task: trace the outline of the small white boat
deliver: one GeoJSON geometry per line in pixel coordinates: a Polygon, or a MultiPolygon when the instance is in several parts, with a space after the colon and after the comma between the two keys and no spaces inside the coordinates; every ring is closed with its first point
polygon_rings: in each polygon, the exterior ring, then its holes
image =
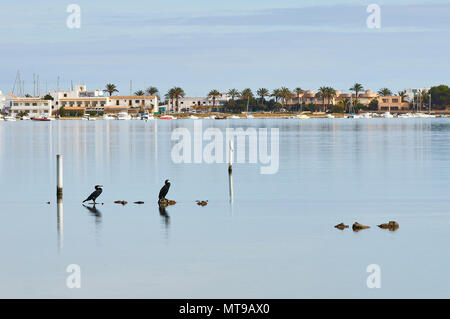
{"type": "Polygon", "coordinates": [[[26,116],[22,116],[21,119],[22,120],[31,120],[31,118],[29,116],[25,115],[26,116]]]}
{"type": "Polygon", "coordinates": [[[117,120],[131,120],[132,117],[126,112],[119,112],[117,115],[117,120]]]}
{"type": "Polygon", "coordinates": [[[195,119],[193,120],[199,119],[199,117],[192,115],[191,116],[190,114],[189,119],[195,119]]]}
{"type": "Polygon", "coordinates": [[[414,118],[413,114],[409,113],[404,113],[406,114],[400,114],[399,113],[398,118],[414,118]]]}
{"type": "Polygon", "coordinates": [[[361,118],[363,118],[367,119],[372,118],[372,115],[369,113],[363,113],[361,116],[361,118]]]}
{"type": "Polygon", "coordinates": [[[232,115],[227,118],[229,119],[240,119],[240,117],[235,115],[232,115]]]}
{"type": "Polygon", "coordinates": [[[94,118],[89,115],[84,115],[82,119],[82,120],[95,121],[96,121],[96,118],[94,118]]]}
{"type": "Polygon", "coordinates": [[[141,120],[154,120],[154,119],[153,115],[152,115],[148,113],[142,113],[141,116],[141,120]]]}
{"type": "Polygon", "coordinates": [[[115,117],[109,114],[104,114],[102,117],[103,120],[114,120],[115,118],[115,117]]]}
{"type": "Polygon", "coordinates": [[[335,118],[335,116],[331,114],[327,114],[326,116],[327,118],[331,118],[331,119],[335,118]]]}
{"type": "Polygon", "coordinates": [[[249,119],[254,119],[254,116],[251,114],[247,114],[246,118],[249,119]]]}
{"type": "Polygon", "coordinates": [[[12,116],[5,116],[4,119],[4,121],[8,121],[12,122],[16,121],[16,117],[12,116]]]}
{"type": "Polygon", "coordinates": [[[383,118],[393,118],[394,116],[389,112],[384,112],[382,115],[383,118]]]}
{"type": "Polygon", "coordinates": [[[207,118],[209,119],[216,119],[216,116],[214,115],[212,115],[207,118]]]}
{"type": "Polygon", "coordinates": [[[414,117],[419,118],[433,118],[436,116],[429,114],[427,114],[419,112],[417,113],[416,114],[415,112],[414,117]]]}
{"type": "Polygon", "coordinates": [[[305,114],[300,114],[295,117],[298,119],[309,119],[310,117],[305,114]]]}

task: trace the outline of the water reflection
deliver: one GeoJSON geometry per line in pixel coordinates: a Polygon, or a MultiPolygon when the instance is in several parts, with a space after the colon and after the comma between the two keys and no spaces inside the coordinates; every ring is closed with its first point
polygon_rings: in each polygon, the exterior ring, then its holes
{"type": "Polygon", "coordinates": [[[85,207],[95,219],[95,223],[96,225],[100,225],[102,220],[102,216],[100,210],[96,208],[96,207],[95,203],[93,206],[88,206],[83,204],[83,207],[85,207]]]}
{"type": "Polygon", "coordinates": [[[161,204],[158,204],[159,208],[159,213],[162,218],[162,222],[166,229],[167,230],[169,229],[170,223],[170,217],[168,214],[165,206],[161,204]]]}
{"type": "Polygon", "coordinates": [[[57,235],[58,251],[60,251],[63,247],[63,238],[64,240],[63,231],[63,203],[62,199],[61,199],[57,201],[57,235]]]}
{"type": "Polygon", "coordinates": [[[233,203],[234,199],[234,192],[233,181],[232,174],[230,171],[229,176],[229,191],[230,203],[233,203]]]}

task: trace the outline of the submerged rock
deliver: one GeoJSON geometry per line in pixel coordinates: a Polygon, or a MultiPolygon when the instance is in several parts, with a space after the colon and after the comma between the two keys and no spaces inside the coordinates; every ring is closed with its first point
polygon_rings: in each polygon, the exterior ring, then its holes
{"type": "Polygon", "coordinates": [[[206,206],[208,204],[208,200],[204,201],[197,200],[197,202],[196,200],[197,205],[202,206],[206,206]]]}
{"type": "Polygon", "coordinates": [[[355,222],[352,226],[353,231],[359,231],[363,229],[367,229],[371,227],[369,226],[364,225],[357,223],[359,222],[355,222]]]}
{"type": "Polygon", "coordinates": [[[390,222],[378,225],[378,227],[383,229],[387,229],[391,231],[394,231],[398,229],[399,228],[399,224],[395,221],[388,221],[390,222]]]}
{"type": "Polygon", "coordinates": [[[349,228],[349,226],[344,224],[342,221],[340,224],[334,226],[334,227],[339,229],[342,230],[346,228],[349,228]]]}
{"type": "Polygon", "coordinates": [[[134,202],[134,204],[144,204],[144,202],[142,201],[138,201],[134,202]]]}
{"type": "Polygon", "coordinates": [[[122,201],[118,200],[118,201],[113,202],[117,204],[125,205],[129,202],[125,201],[122,201]]]}
{"type": "Polygon", "coordinates": [[[161,199],[159,202],[159,204],[165,207],[173,205],[177,204],[176,203],[176,201],[167,199],[163,198],[165,199],[161,199]]]}

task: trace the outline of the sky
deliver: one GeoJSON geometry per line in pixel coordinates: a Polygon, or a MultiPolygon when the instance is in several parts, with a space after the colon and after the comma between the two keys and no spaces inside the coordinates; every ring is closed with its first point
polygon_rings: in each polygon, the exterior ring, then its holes
{"type": "Polygon", "coordinates": [[[188,96],[205,96],[211,90],[227,91],[232,88],[241,90],[248,87],[254,90],[263,87],[270,89],[285,87],[317,90],[322,85],[346,91],[356,82],[363,84],[364,88],[375,90],[386,87],[396,92],[405,88],[450,84],[450,0],[404,1],[371,1],[233,0],[222,1],[210,0],[131,0],[127,1],[81,0],[24,0],[20,1],[1,1],[0,6],[0,91],[11,93],[18,70],[24,82],[26,93],[33,93],[33,74],[39,74],[42,91],[55,89],[59,76],[61,89],[68,89],[71,82],[85,84],[91,89],[103,89],[107,82],[116,84],[121,94],[129,94],[131,79],[133,91],[155,85],[163,95],[173,86],[182,87],[188,96]],[[81,24],[79,29],[67,27],[67,6],[76,3],[81,9],[81,24]],[[366,22],[370,14],[366,9],[372,2],[380,6],[381,28],[368,28],[366,22]]]}

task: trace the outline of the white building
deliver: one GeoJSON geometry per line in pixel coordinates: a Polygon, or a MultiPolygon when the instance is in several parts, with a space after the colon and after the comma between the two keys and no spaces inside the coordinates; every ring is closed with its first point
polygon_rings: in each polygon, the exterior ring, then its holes
{"type": "Polygon", "coordinates": [[[16,97],[10,101],[10,106],[8,109],[8,113],[13,116],[18,116],[22,111],[32,118],[35,118],[45,116],[50,116],[52,109],[52,100],[45,100],[41,98],[28,98],[16,97]]]}
{"type": "Polygon", "coordinates": [[[157,96],[109,96],[106,103],[105,107],[119,107],[138,108],[142,108],[146,110],[154,110],[152,109],[158,110],[158,101],[157,96]]]}
{"type": "Polygon", "coordinates": [[[419,94],[419,93],[424,90],[429,92],[430,88],[408,88],[404,90],[406,94],[405,100],[409,102],[412,102],[414,98],[415,95],[419,94]]]}
{"type": "Polygon", "coordinates": [[[76,85],[74,89],[70,91],[50,91],[48,94],[54,98],[53,105],[53,110],[58,110],[62,105],[64,100],[71,99],[91,97],[99,98],[104,96],[104,92],[101,90],[94,90],[88,91],[85,85],[76,85]]]}
{"type": "MultiPolygon", "coordinates": [[[[215,99],[207,97],[185,97],[178,99],[178,109],[181,111],[190,111],[194,109],[203,108],[207,108],[220,107],[224,106],[226,102],[232,98],[226,93],[221,93],[221,96],[215,99]]],[[[169,100],[169,110],[176,110],[176,100],[169,100]]]]}
{"type": "Polygon", "coordinates": [[[0,111],[3,112],[3,111],[6,106],[6,97],[7,96],[3,95],[2,91],[0,91],[0,111]]]}

